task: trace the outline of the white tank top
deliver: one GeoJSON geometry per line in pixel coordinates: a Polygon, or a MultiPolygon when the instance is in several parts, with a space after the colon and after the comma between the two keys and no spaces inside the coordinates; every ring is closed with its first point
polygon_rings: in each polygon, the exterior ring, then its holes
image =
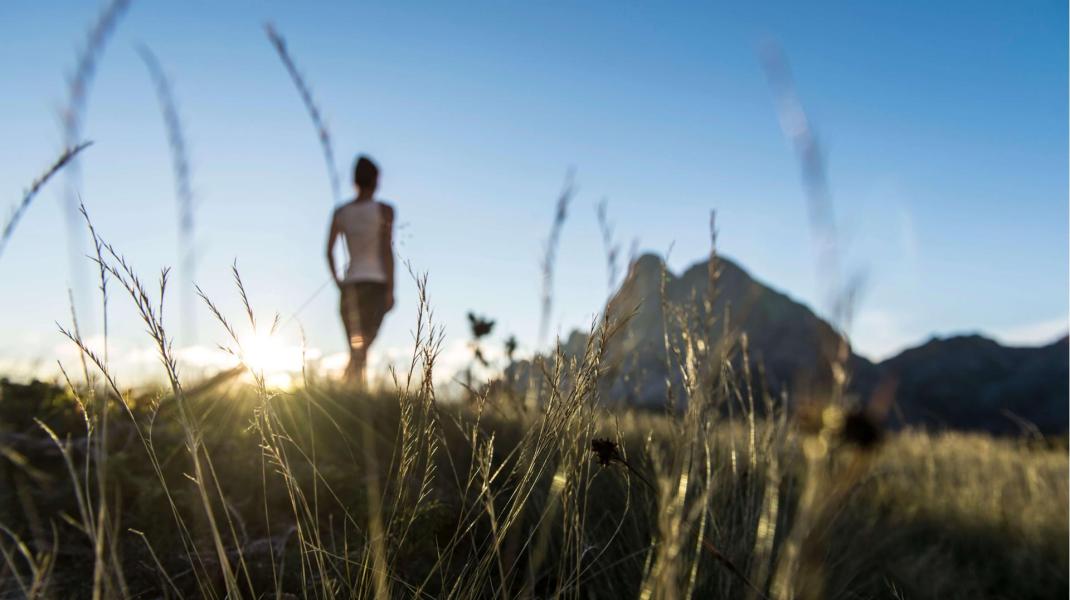
{"type": "Polygon", "coordinates": [[[381,255],[381,240],[383,221],[383,206],[379,201],[368,201],[350,202],[336,209],[334,218],[345,239],[349,257],[349,262],[343,279],[343,283],[364,282],[386,282],[386,276],[381,255]]]}

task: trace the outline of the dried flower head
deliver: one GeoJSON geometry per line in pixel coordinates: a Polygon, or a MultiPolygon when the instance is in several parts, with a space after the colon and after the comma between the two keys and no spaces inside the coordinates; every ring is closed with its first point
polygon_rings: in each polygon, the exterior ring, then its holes
{"type": "Polygon", "coordinates": [[[467,315],[470,325],[473,338],[477,340],[491,333],[495,322],[482,316],[478,316],[471,312],[470,311],[467,315]]]}
{"type": "Polygon", "coordinates": [[[597,455],[599,462],[603,467],[608,466],[611,462],[615,460],[623,462],[616,443],[607,438],[602,439],[596,438],[591,440],[591,451],[597,455]]]}
{"type": "Polygon", "coordinates": [[[878,445],[883,440],[883,430],[870,413],[864,410],[856,410],[847,414],[844,420],[841,432],[841,436],[844,441],[866,450],[870,449],[878,445]]]}

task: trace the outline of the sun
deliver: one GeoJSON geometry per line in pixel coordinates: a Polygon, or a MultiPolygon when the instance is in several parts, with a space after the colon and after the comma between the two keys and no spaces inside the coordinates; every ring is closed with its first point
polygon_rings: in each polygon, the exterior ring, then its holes
{"type": "Polygon", "coordinates": [[[293,387],[296,374],[300,373],[302,365],[302,355],[300,347],[289,344],[277,334],[258,332],[240,338],[241,357],[244,364],[252,374],[263,379],[267,387],[289,389],[293,387]]]}

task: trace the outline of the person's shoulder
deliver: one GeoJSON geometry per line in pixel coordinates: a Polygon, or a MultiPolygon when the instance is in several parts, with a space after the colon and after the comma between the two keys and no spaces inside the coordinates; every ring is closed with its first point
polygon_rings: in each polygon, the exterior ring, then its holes
{"type": "Polygon", "coordinates": [[[394,218],[395,210],[393,205],[385,201],[381,200],[377,200],[377,201],[384,216],[390,219],[394,218]]]}
{"type": "Polygon", "coordinates": [[[353,200],[348,200],[338,204],[334,207],[333,214],[337,215],[352,206],[354,202],[353,200]]]}

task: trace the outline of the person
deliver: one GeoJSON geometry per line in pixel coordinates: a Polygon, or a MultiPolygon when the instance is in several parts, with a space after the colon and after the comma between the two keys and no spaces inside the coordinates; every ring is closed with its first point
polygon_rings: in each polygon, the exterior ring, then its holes
{"type": "Polygon", "coordinates": [[[327,260],[332,276],[340,291],[340,313],[350,351],[349,365],[346,370],[346,379],[361,387],[365,385],[365,374],[368,349],[375,340],[384,316],[394,306],[394,273],[393,236],[394,208],[376,199],[380,170],[371,159],[362,155],[357,158],[353,171],[353,181],[357,193],[354,199],[336,208],[332,217],[327,243],[327,260]],[[349,260],[344,274],[340,276],[336,267],[333,250],[339,236],[344,237],[349,260]]]}

